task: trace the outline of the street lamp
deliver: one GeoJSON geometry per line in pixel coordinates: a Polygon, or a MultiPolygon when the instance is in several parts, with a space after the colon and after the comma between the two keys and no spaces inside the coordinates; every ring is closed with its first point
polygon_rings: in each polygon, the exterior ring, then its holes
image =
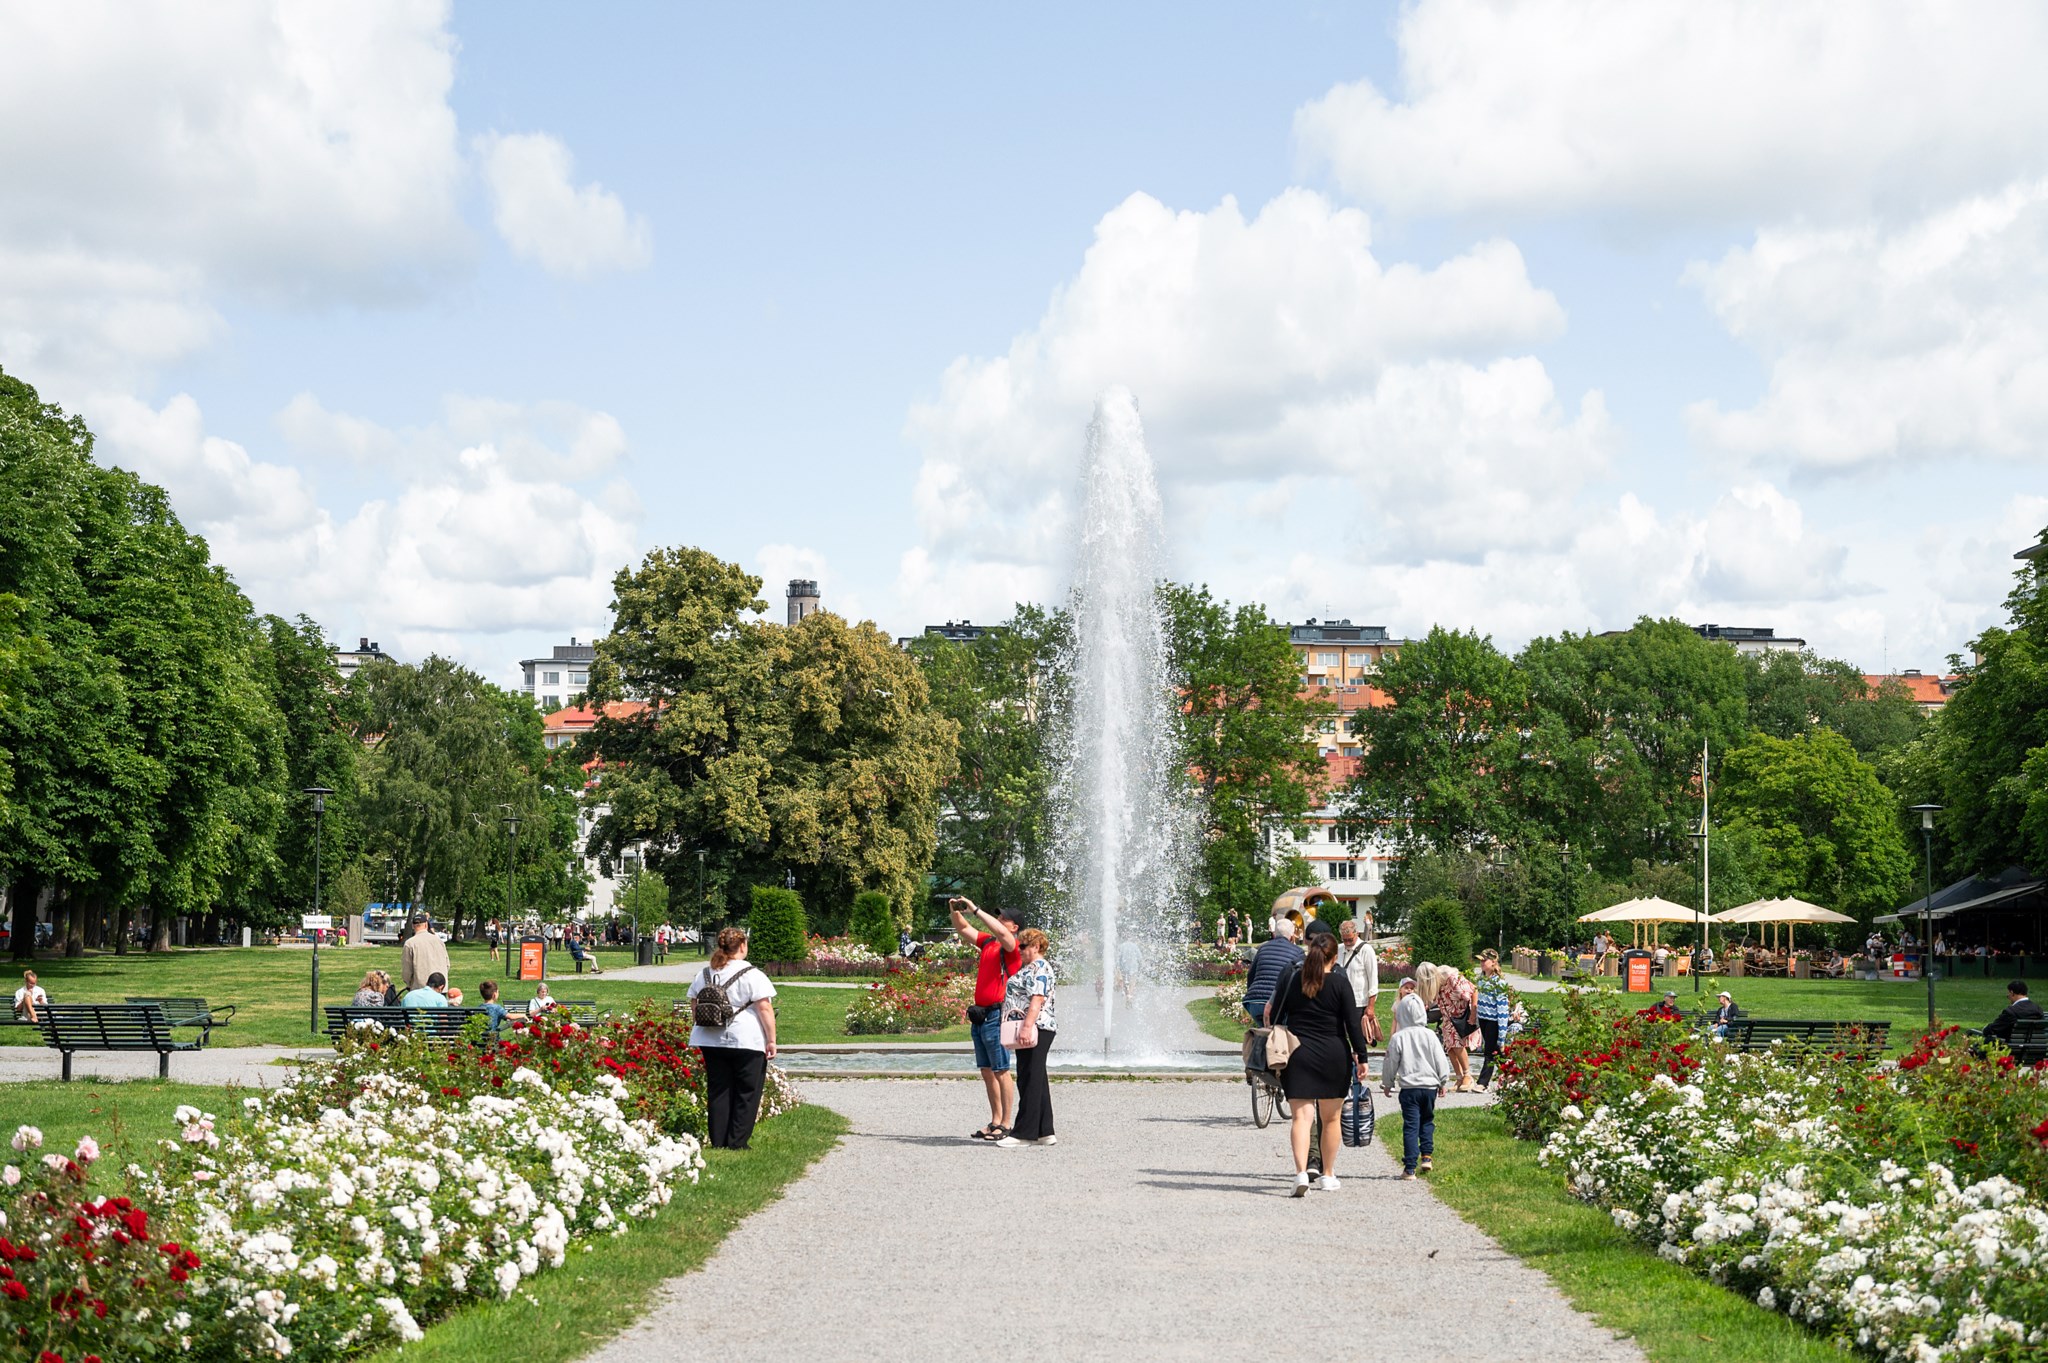
{"type": "Polygon", "coordinates": [[[1560,846],[1560,857],[1564,868],[1565,908],[1562,931],[1565,938],[1563,945],[1568,952],[1572,918],[1570,910],[1573,905],[1571,894],[1571,850],[1568,842],[1562,842],[1560,846]]]}
{"type": "Polygon", "coordinates": [[[1934,825],[1934,815],[1942,810],[1943,806],[1932,803],[1922,803],[1909,808],[1919,815],[1923,837],[1925,873],[1925,895],[1923,899],[1923,928],[1920,945],[1923,975],[1926,983],[1928,1026],[1931,1031],[1936,1023],[1936,1012],[1933,973],[1931,914],[1932,884],[1931,838],[1934,825]]]}
{"type": "Polygon", "coordinates": [[[502,817],[509,838],[506,874],[506,905],[505,926],[507,945],[505,956],[505,978],[510,980],[511,938],[514,917],[513,880],[516,857],[517,836],[521,820],[517,814],[511,812],[506,806],[508,812],[502,817]]]}
{"type": "MultiPolygon", "coordinates": [[[[1510,859],[1506,847],[1496,843],[1488,854],[1488,867],[1496,873],[1504,873],[1510,865],[1510,859]]],[[[1505,958],[1505,905],[1504,900],[1497,913],[1498,938],[1497,945],[1497,957],[1505,958]]]]}
{"type": "Polygon", "coordinates": [[[706,923],[705,876],[706,850],[700,847],[696,853],[699,866],[698,887],[698,902],[696,918],[698,928],[700,948],[708,959],[709,949],[704,940],[706,923]]]}
{"type": "Polygon", "coordinates": [[[1704,811],[1702,818],[1689,835],[1699,848],[1701,857],[1702,903],[1699,915],[1698,936],[1692,952],[1691,971],[1693,975],[1696,995],[1704,988],[1701,976],[1707,937],[1710,906],[1710,830],[1704,811]]]}
{"type": "MultiPolygon", "coordinates": [[[[325,799],[335,792],[331,789],[316,784],[303,789],[302,793],[310,797],[316,822],[315,850],[316,858],[314,889],[314,916],[321,914],[322,892],[322,862],[325,799]]],[[[319,928],[314,928],[309,1019],[311,1033],[320,1034],[320,1001],[319,928]]]]}

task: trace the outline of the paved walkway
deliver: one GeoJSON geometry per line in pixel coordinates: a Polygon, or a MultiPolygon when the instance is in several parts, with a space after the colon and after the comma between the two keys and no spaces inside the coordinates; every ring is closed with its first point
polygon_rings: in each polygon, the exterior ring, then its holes
{"type": "MultiPolygon", "coordinates": [[[[216,1047],[201,1051],[175,1053],[170,1057],[169,1078],[175,1081],[203,1084],[272,1087],[281,1084],[289,1069],[277,1061],[307,1057],[332,1059],[334,1051],[328,1046],[307,1049],[266,1046],[216,1047]]],[[[159,1060],[154,1053],[80,1051],[73,1056],[73,1078],[89,1076],[116,1079],[155,1079],[159,1060]]],[[[57,1051],[42,1047],[0,1047],[0,1083],[61,1078],[61,1056],[57,1051]]]]}
{"type": "Polygon", "coordinates": [[[1297,1351],[1303,1337],[1329,1341],[1315,1352],[1363,1353],[1372,1339],[1401,1351],[1516,1362],[1641,1363],[1642,1354],[1572,1310],[1543,1276],[1512,1258],[1438,1202],[1422,1182],[1403,1183],[1381,1145],[1342,1153],[1343,1190],[1295,1200],[1283,1128],[1253,1129],[1240,1090],[1204,1083],[1092,1081],[1054,1086],[1060,1145],[999,1150],[963,1139],[981,1119],[979,1091],[948,1080],[809,1081],[806,1096],[850,1117],[852,1133],[775,1204],[739,1225],[701,1272],[671,1282],[649,1316],[590,1357],[596,1363],[660,1363],[701,1353],[727,1363],[813,1359],[948,1363],[998,1356],[1042,1360],[1209,1360],[1297,1351]],[[1340,1304],[1332,1275],[1349,1266],[1357,1293],[1340,1304]]]}

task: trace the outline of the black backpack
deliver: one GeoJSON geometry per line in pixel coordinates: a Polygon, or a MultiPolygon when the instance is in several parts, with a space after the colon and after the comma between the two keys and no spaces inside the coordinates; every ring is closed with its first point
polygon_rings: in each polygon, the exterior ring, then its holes
{"type": "Polygon", "coordinates": [[[753,968],[749,963],[722,984],[716,981],[708,966],[705,972],[707,982],[700,989],[692,1003],[692,1015],[695,1025],[723,1030],[741,1010],[732,1001],[727,991],[735,981],[753,968]]]}

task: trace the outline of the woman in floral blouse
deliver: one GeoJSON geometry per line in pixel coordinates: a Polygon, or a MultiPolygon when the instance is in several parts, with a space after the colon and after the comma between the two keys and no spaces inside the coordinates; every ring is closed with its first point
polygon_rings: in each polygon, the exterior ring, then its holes
{"type": "Polygon", "coordinates": [[[1015,1050],[1017,1098],[1016,1114],[1010,1133],[995,1144],[1012,1148],[1028,1144],[1056,1145],[1046,1060],[1057,1030],[1055,987],[1056,979],[1052,966],[1043,958],[1050,941],[1043,931],[1033,928],[1016,935],[1023,965],[1008,981],[1003,1009],[1003,1020],[1018,1022],[1015,1050]]]}
{"type": "Polygon", "coordinates": [[[1473,1086],[1469,1058],[1469,1044],[1478,1031],[1477,994],[1473,986],[1456,967],[1439,967],[1439,980],[1435,1006],[1441,1010],[1440,1038],[1455,1071],[1457,1092],[1469,1092],[1473,1086]]]}

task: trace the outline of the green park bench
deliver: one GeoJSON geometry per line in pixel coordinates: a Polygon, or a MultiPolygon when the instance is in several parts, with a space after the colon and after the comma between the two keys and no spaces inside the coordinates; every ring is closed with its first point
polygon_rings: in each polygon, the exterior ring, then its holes
{"type": "Polygon", "coordinates": [[[2048,1018],[2015,1021],[2013,1034],[2004,1043],[2016,1063],[2031,1065],[2048,1058],[2048,1018]]]}
{"type": "Polygon", "coordinates": [[[156,1004],[49,1004],[40,1009],[39,1026],[46,1045],[61,1052],[63,1082],[72,1080],[72,1057],[77,1051],[154,1052],[159,1056],[159,1079],[167,1078],[170,1053],[200,1050],[202,1042],[176,1040],[164,1011],[156,1004]]]}
{"type": "Polygon", "coordinates": [[[1758,1053],[1777,1045],[1842,1053],[1850,1058],[1869,1059],[1882,1055],[1887,1048],[1890,1021],[1858,1021],[1771,1019],[1742,1017],[1728,1025],[1724,1040],[1731,1050],[1740,1053],[1758,1053]]]}
{"type": "Polygon", "coordinates": [[[211,1006],[202,998],[167,996],[126,996],[126,1002],[133,1004],[154,1004],[161,1008],[172,1028],[195,1027],[201,1029],[201,1047],[210,1042],[210,1034],[213,1027],[227,1025],[238,1009],[234,1004],[211,1006]]]}

